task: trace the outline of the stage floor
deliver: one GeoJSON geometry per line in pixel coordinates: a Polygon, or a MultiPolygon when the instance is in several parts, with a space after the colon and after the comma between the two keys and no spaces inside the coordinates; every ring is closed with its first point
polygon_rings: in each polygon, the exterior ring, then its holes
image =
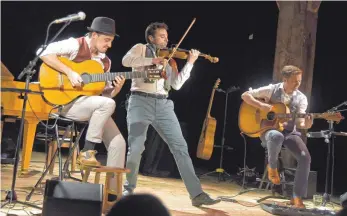
{"type": "MultiPolygon", "coordinates": [[[[271,193],[260,191],[254,192],[250,192],[234,197],[235,200],[240,201],[240,203],[236,203],[224,201],[212,206],[208,206],[199,208],[192,206],[189,196],[181,179],[163,178],[151,177],[139,175],[138,186],[135,193],[149,193],[159,197],[169,210],[173,216],[199,215],[204,216],[210,215],[217,216],[234,215],[232,216],[243,215],[273,215],[266,212],[257,204],[257,200],[270,194],[271,193]]],[[[25,201],[25,198],[37,181],[41,175],[43,170],[45,158],[45,154],[41,152],[33,152],[32,160],[30,166],[29,172],[18,175],[15,188],[18,196],[18,200],[25,201]]],[[[204,191],[208,193],[213,197],[224,196],[233,196],[240,192],[241,188],[236,183],[229,181],[218,182],[216,177],[207,176],[201,179],[204,191]]],[[[8,205],[1,209],[0,215],[26,215],[40,215],[41,211],[29,207],[25,207],[20,204],[13,206],[8,205]],[[13,207],[12,210],[8,208],[13,207]]],[[[13,165],[1,165],[1,188],[2,190],[1,199],[5,199],[5,190],[10,189],[12,181],[12,175],[13,165]]],[[[43,195],[42,195],[44,188],[35,191],[29,202],[42,207],[43,195]]],[[[46,180],[58,175],[58,164],[56,160],[54,176],[47,174],[46,180]]],[[[304,203],[309,207],[313,208],[313,203],[309,200],[304,203]]],[[[92,174],[89,178],[89,182],[93,182],[94,177],[92,174]]],[[[285,200],[279,200],[271,199],[270,201],[282,202],[285,200]]],[[[338,205],[333,205],[336,211],[340,209],[338,205]]],[[[81,174],[74,174],[74,177],[81,178],[81,174]]],[[[104,182],[104,176],[101,176],[100,182],[104,182]]],[[[328,209],[333,209],[329,205],[328,209]]]]}

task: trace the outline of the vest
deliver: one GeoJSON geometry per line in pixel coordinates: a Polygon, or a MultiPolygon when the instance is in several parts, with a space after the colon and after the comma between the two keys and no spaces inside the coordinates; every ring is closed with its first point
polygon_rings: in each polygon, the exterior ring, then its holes
{"type": "MultiPolygon", "coordinates": [[[[275,88],[274,88],[273,92],[269,101],[271,103],[284,103],[284,93],[280,87],[281,85],[281,83],[277,83],[279,84],[275,84],[275,88]]],[[[297,112],[299,103],[298,98],[299,97],[292,96],[289,102],[289,104],[286,104],[289,108],[291,112],[292,113],[293,113],[297,112]]],[[[291,131],[295,131],[296,129],[295,123],[295,119],[288,121],[288,125],[285,128],[286,130],[291,131]]]]}
{"type": "MultiPolygon", "coordinates": [[[[150,58],[156,58],[156,49],[155,45],[151,44],[146,44],[146,48],[145,57],[150,58]]],[[[168,79],[164,81],[164,86],[165,90],[169,92],[171,88],[170,78],[170,74],[167,74],[168,79]]],[[[150,80],[146,78],[145,78],[144,82],[147,83],[153,83],[156,81],[154,80],[150,80]]],[[[150,69],[156,68],[156,66],[154,65],[150,66],[145,66],[145,70],[150,69]]],[[[170,67],[170,70],[171,68],[171,67],[168,63],[167,68],[170,67]]],[[[172,61],[174,61],[173,57],[171,60],[172,61]]]]}
{"type": "MultiPolygon", "coordinates": [[[[156,54],[155,47],[152,45],[146,44],[146,46],[145,57],[150,58],[155,58],[156,56],[155,52],[156,54]]],[[[156,67],[155,65],[150,65],[152,66],[145,66],[144,68],[145,70],[157,68],[156,67]]],[[[144,81],[146,83],[155,83],[155,80],[151,80],[147,78],[145,78],[144,81]]]]}
{"type": "MultiPolygon", "coordinates": [[[[84,37],[77,38],[78,41],[80,46],[79,49],[78,53],[74,59],[72,61],[76,62],[77,63],[82,62],[86,60],[91,60],[92,57],[91,56],[90,50],[88,45],[87,42],[84,37]]],[[[108,71],[110,66],[110,60],[106,55],[105,58],[101,59],[101,60],[104,65],[104,72],[108,71]]]]}

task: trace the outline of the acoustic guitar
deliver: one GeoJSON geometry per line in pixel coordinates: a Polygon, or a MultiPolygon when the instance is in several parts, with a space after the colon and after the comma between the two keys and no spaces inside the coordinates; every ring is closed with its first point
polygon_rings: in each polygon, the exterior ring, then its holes
{"type": "MultiPolygon", "coordinates": [[[[289,109],[286,105],[282,103],[277,103],[275,104],[267,103],[273,106],[273,108],[270,112],[266,112],[259,109],[250,105],[243,101],[240,107],[238,123],[241,131],[243,133],[250,137],[260,137],[262,133],[270,129],[274,129],[279,131],[283,131],[283,123],[291,119],[298,118],[305,118],[306,114],[294,113],[290,113],[289,109]]],[[[315,119],[316,118],[325,119],[330,121],[334,121],[338,123],[344,118],[340,112],[328,112],[324,113],[311,113],[315,119]]]]}
{"type": "Polygon", "coordinates": [[[214,97],[215,90],[219,87],[220,79],[218,78],[215,83],[214,87],[213,87],[207,112],[206,118],[205,118],[200,137],[198,145],[197,153],[197,157],[205,160],[209,160],[211,157],[213,150],[214,143],[214,139],[216,127],[217,122],[215,118],[211,117],[210,113],[212,106],[212,104],[214,97]]]}
{"type": "Polygon", "coordinates": [[[161,69],[150,69],[145,71],[117,72],[104,73],[102,66],[94,60],[88,60],[78,63],[72,61],[63,57],[57,57],[61,62],[69,67],[76,72],[82,77],[83,83],[82,87],[73,87],[65,74],[56,70],[44,63],[41,65],[39,73],[40,90],[44,93],[43,97],[45,101],[52,105],[66,105],[81,96],[87,96],[100,95],[106,86],[106,81],[112,81],[117,76],[123,75],[125,79],[140,78],[158,79],[162,78],[161,69]]]}

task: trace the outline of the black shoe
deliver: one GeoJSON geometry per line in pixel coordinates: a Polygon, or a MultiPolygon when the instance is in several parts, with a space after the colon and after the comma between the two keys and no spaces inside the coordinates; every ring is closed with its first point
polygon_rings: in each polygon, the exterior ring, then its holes
{"type": "Polygon", "coordinates": [[[125,196],[127,196],[133,194],[133,191],[128,190],[124,189],[122,193],[123,198],[125,196]]]}
{"type": "Polygon", "coordinates": [[[15,158],[14,159],[15,155],[15,151],[11,152],[2,152],[1,155],[1,164],[14,164],[15,158]]]}
{"type": "Polygon", "coordinates": [[[200,194],[192,199],[192,205],[198,207],[202,205],[212,205],[220,202],[222,200],[218,199],[213,199],[206,193],[204,192],[200,194]]]}

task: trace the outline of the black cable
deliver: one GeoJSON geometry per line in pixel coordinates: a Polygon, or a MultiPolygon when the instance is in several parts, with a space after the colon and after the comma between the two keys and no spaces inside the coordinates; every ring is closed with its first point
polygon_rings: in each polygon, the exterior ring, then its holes
{"type": "Polygon", "coordinates": [[[239,134],[243,137],[244,141],[244,173],[242,185],[242,189],[244,189],[245,180],[245,176],[246,170],[245,172],[246,166],[246,153],[247,147],[246,149],[247,144],[245,136],[244,137],[243,132],[242,132],[239,134]]]}
{"type": "MultiPolygon", "coordinates": [[[[244,190],[245,179],[246,175],[246,170],[245,172],[246,166],[247,144],[245,136],[244,137],[243,132],[242,132],[239,134],[243,137],[244,141],[244,169],[242,185],[240,192],[235,195],[231,196],[219,196],[219,198],[223,199],[221,200],[229,201],[231,201],[227,199],[233,198],[244,193],[254,190],[257,190],[255,189],[244,190]]],[[[235,199],[233,202],[237,202],[235,199]]]]}

